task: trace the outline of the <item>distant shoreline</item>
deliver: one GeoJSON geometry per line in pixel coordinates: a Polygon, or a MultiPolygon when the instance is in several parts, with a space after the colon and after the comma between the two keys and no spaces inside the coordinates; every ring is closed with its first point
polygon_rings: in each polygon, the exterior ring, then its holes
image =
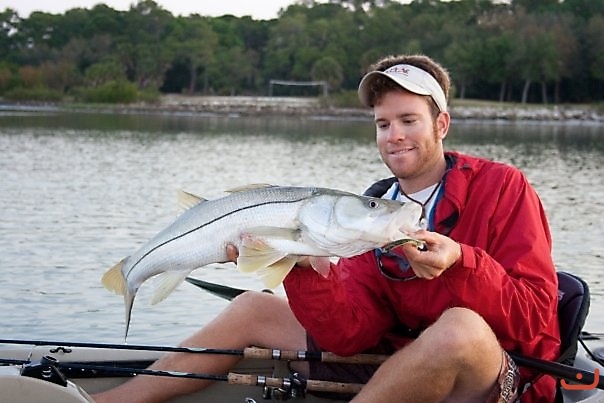
{"type": "MultiPolygon", "coordinates": [[[[0,111],[8,111],[12,110],[36,112],[61,111],[71,111],[91,113],[173,113],[227,116],[305,116],[348,119],[371,119],[371,110],[361,108],[339,108],[322,106],[319,98],[228,96],[204,96],[162,95],[158,103],[150,104],[131,104],[127,105],[103,104],[19,103],[0,102],[0,111]]],[[[476,120],[522,122],[540,122],[549,121],[562,123],[569,122],[604,124],[604,111],[588,106],[562,105],[524,105],[489,102],[476,105],[464,105],[463,101],[454,100],[450,108],[452,118],[460,120],[476,120]]]]}

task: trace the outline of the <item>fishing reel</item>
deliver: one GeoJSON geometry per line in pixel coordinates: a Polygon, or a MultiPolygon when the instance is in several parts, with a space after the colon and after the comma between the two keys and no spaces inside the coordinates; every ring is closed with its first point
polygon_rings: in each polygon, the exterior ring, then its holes
{"type": "Polygon", "coordinates": [[[287,378],[283,378],[283,382],[282,386],[278,387],[264,386],[263,391],[263,399],[270,400],[282,401],[292,399],[303,399],[306,395],[306,380],[299,373],[293,373],[287,378]]]}
{"type": "Polygon", "coordinates": [[[67,379],[59,368],[59,364],[57,359],[51,356],[45,356],[40,359],[39,363],[32,363],[24,367],[21,373],[22,376],[26,376],[43,380],[62,386],[67,386],[67,379]]]}

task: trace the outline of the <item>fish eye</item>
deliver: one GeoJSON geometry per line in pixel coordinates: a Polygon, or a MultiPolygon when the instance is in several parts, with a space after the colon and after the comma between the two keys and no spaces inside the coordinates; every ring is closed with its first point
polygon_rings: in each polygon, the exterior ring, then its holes
{"type": "Polygon", "coordinates": [[[373,208],[371,209],[376,208],[380,205],[379,204],[377,200],[369,200],[368,203],[368,207],[373,208]]]}

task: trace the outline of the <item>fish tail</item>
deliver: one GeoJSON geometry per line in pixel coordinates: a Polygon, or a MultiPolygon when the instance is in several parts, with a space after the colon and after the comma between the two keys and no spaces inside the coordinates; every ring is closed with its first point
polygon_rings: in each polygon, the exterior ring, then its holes
{"type": "Polygon", "coordinates": [[[131,314],[133,305],[134,298],[136,293],[136,291],[132,293],[130,291],[126,291],[124,294],[125,316],[125,321],[126,325],[125,329],[124,340],[125,342],[128,335],[129,327],[131,318],[131,314]]]}
{"type": "Polygon", "coordinates": [[[109,290],[119,295],[126,295],[126,279],[122,271],[124,263],[127,258],[125,258],[109,269],[103,276],[101,281],[104,287],[109,290]]]}

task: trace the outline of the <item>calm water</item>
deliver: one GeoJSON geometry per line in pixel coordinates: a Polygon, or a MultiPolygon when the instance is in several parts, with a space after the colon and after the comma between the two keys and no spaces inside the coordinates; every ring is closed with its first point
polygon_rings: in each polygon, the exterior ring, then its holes
{"type": "MultiPolygon", "coordinates": [[[[124,327],[123,299],[104,290],[99,278],[110,267],[172,221],[178,213],[176,194],[181,188],[208,198],[220,196],[225,189],[252,183],[271,183],[285,185],[315,185],[359,192],[375,180],[388,175],[375,150],[371,122],[298,119],[226,118],[190,116],[99,115],[15,112],[0,112],[0,327],[3,338],[25,338],[122,342],[124,327]]],[[[604,332],[604,284],[600,278],[604,265],[604,206],[604,126],[580,125],[469,123],[455,122],[446,147],[518,165],[538,190],[548,214],[554,238],[554,256],[559,268],[581,275],[592,287],[592,307],[586,330],[604,332]]],[[[149,303],[153,284],[145,282],[134,305],[129,342],[177,342],[213,317],[227,303],[185,282],[165,301],[153,307],[149,303]]],[[[194,272],[195,277],[258,290],[263,287],[256,278],[241,274],[231,265],[215,265],[194,272]]]]}

